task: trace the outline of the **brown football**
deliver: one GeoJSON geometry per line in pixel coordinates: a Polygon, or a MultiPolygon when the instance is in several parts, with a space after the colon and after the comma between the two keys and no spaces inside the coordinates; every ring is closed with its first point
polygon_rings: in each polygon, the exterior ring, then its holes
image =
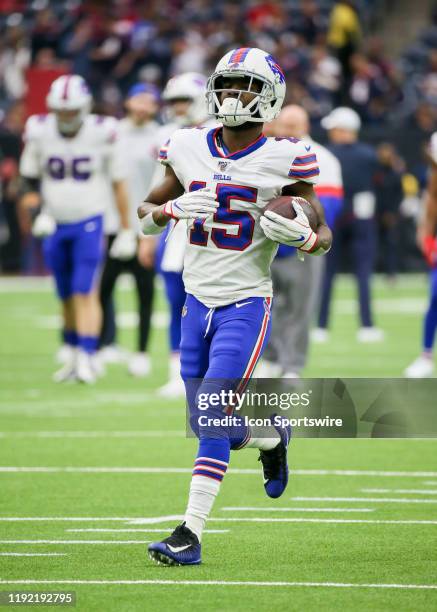
{"type": "Polygon", "coordinates": [[[278,214],[288,219],[293,219],[296,217],[296,213],[292,204],[292,200],[299,204],[300,204],[309,221],[310,226],[314,232],[316,231],[319,223],[317,212],[307,200],[301,197],[285,196],[280,196],[270,200],[265,207],[263,212],[269,210],[278,214]]]}

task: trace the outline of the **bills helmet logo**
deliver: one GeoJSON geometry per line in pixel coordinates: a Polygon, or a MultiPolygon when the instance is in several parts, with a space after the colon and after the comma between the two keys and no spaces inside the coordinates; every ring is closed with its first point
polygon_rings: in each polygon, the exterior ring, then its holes
{"type": "Polygon", "coordinates": [[[275,76],[275,80],[280,83],[285,83],[285,78],[284,74],[282,70],[272,55],[269,55],[265,57],[267,63],[275,76]]]}

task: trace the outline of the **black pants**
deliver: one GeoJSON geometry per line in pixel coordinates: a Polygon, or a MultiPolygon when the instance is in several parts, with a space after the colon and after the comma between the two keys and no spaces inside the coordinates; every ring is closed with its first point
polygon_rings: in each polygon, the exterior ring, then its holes
{"type": "Polygon", "coordinates": [[[376,238],[376,228],[373,219],[367,220],[356,220],[335,230],[332,247],[326,257],[326,269],[322,285],[322,292],[318,326],[325,329],[328,325],[332,291],[334,278],[340,267],[340,259],[345,256],[351,258],[358,284],[359,310],[361,326],[367,327],[373,325],[371,310],[370,281],[373,270],[376,238]],[[349,247],[349,252],[345,254],[345,247],[349,247]]]}
{"type": "Polygon", "coordinates": [[[113,297],[116,280],[121,273],[131,273],[134,277],[136,285],[139,313],[138,352],[146,351],[149,337],[154,289],[154,270],[142,266],[136,256],[129,260],[123,261],[109,257],[109,251],[116,236],[110,235],[108,239],[107,255],[101,279],[100,290],[100,297],[103,313],[103,319],[100,340],[100,346],[107,346],[115,343],[116,331],[113,297]]]}

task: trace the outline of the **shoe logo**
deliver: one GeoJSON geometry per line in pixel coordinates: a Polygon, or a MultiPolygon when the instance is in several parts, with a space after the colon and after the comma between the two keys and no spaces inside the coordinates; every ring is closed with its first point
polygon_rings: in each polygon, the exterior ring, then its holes
{"type": "Polygon", "coordinates": [[[237,303],[235,304],[236,308],[239,308],[249,304],[253,303],[253,301],[249,301],[247,302],[241,303],[237,303]]]}
{"type": "Polygon", "coordinates": [[[171,552],[176,553],[181,552],[187,549],[192,545],[190,544],[183,546],[178,547],[174,547],[168,544],[167,545],[168,548],[171,552]]]}

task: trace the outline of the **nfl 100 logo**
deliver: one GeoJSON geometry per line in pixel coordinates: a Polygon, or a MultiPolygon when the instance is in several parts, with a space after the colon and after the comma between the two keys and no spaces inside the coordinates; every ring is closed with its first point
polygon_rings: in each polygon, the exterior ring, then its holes
{"type": "Polygon", "coordinates": [[[229,164],[229,162],[225,161],[219,161],[218,163],[219,169],[223,172],[225,171],[229,164]]]}

